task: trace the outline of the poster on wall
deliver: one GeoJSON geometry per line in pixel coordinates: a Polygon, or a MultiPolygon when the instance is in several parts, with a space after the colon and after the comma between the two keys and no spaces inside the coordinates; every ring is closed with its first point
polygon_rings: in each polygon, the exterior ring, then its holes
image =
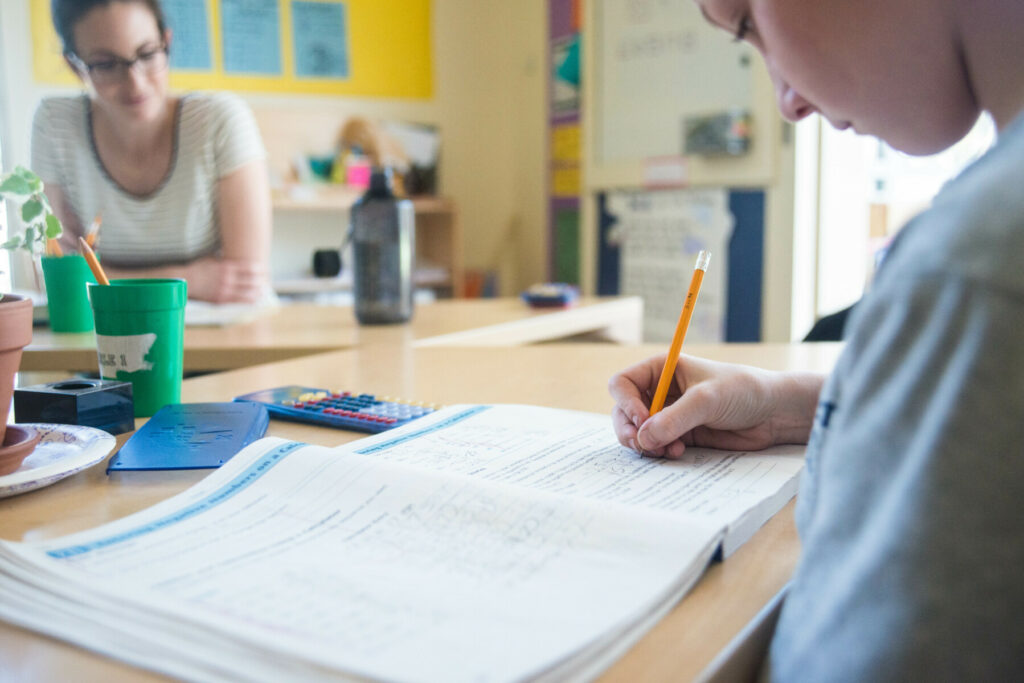
{"type": "Polygon", "coordinates": [[[348,78],[349,72],[345,10],[345,5],[340,3],[332,3],[297,1],[292,3],[292,16],[295,71],[297,77],[340,78],[348,78]]]}
{"type": "Polygon", "coordinates": [[[552,39],[551,48],[552,63],[551,96],[552,111],[557,112],[578,112],[580,102],[580,35],[578,31],[567,35],[552,39]]]}
{"type": "Polygon", "coordinates": [[[549,173],[549,215],[548,220],[549,278],[555,281],[578,284],[580,275],[579,250],[580,188],[580,96],[581,78],[580,39],[581,13],[580,0],[549,0],[549,173]]]}
{"type": "MultiPolygon", "coordinates": [[[[161,0],[172,32],[170,85],[177,90],[207,90],[422,99],[433,98],[432,0],[161,0]]],[[[29,4],[32,39],[32,74],[39,84],[80,87],[64,61],[50,15],[50,0],[20,0],[29,4]]]]}
{"type": "Polygon", "coordinates": [[[172,32],[170,56],[172,69],[192,70],[209,72],[213,65],[210,40],[208,0],[163,0],[163,6],[168,27],[172,32]]]}
{"type": "Polygon", "coordinates": [[[279,35],[280,31],[280,18],[277,0],[221,0],[221,25],[224,67],[225,74],[238,74],[280,75],[282,71],[279,35]]]}
{"type": "Polygon", "coordinates": [[[704,249],[711,252],[712,260],[704,278],[699,305],[694,309],[686,339],[688,343],[717,343],[725,340],[727,296],[728,248],[734,225],[734,218],[729,208],[728,193],[725,189],[686,189],[682,190],[622,190],[608,193],[607,209],[616,220],[608,238],[620,248],[620,294],[641,297],[644,303],[643,341],[650,343],[668,343],[672,339],[681,308],[691,279],[697,254],[704,249]]]}

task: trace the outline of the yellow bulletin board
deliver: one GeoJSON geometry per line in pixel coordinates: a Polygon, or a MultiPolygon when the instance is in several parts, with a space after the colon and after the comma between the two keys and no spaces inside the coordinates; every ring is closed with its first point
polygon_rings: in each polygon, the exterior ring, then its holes
{"type": "MultiPolygon", "coordinates": [[[[172,32],[170,83],[176,89],[191,89],[429,99],[433,93],[430,0],[162,0],[172,32]]],[[[61,44],[51,24],[49,0],[25,0],[30,2],[34,77],[40,83],[74,85],[78,82],[61,56],[61,44]]]]}

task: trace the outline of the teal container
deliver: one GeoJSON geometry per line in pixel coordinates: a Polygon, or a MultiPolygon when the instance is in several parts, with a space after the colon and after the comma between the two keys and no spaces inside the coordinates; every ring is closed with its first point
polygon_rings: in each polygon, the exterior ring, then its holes
{"type": "Polygon", "coordinates": [[[87,283],[96,283],[95,278],[84,257],[80,254],[69,254],[62,256],[42,256],[41,263],[47,295],[49,322],[52,331],[56,333],[74,333],[91,331],[94,327],[93,313],[87,293],[87,283]]]}
{"type": "Polygon", "coordinates": [[[179,279],[117,279],[109,285],[88,284],[88,293],[94,316],[100,374],[102,378],[132,382],[135,417],[149,417],[165,405],[180,403],[183,362],[184,313],[187,296],[186,281],[179,279]]]}

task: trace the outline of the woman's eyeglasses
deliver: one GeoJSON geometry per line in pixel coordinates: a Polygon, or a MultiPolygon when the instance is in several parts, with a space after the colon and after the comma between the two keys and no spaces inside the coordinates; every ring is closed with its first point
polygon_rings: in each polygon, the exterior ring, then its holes
{"type": "Polygon", "coordinates": [[[117,57],[111,57],[87,63],[72,52],[69,57],[79,69],[87,72],[94,83],[98,85],[106,85],[119,82],[127,78],[130,70],[137,67],[140,73],[148,75],[158,73],[167,68],[168,64],[168,48],[165,44],[157,48],[140,51],[134,59],[128,60],[117,57]]]}

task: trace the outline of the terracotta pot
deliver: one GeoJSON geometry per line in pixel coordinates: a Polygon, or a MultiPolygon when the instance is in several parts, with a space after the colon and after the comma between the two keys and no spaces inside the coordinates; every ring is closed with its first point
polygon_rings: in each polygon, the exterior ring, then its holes
{"type": "Polygon", "coordinates": [[[14,389],[14,377],[19,367],[23,347],[29,344],[32,338],[32,301],[24,297],[3,293],[0,297],[0,444],[4,443],[4,437],[14,389]]]}
{"type": "Polygon", "coordinates": [[[7,428],[4,441],[0,442],[0,476],[8,474],[18,470],[25,458],[30,454],[41,439],[41,435],[32,428],[21,425],[12,425],[7,428]]]}

